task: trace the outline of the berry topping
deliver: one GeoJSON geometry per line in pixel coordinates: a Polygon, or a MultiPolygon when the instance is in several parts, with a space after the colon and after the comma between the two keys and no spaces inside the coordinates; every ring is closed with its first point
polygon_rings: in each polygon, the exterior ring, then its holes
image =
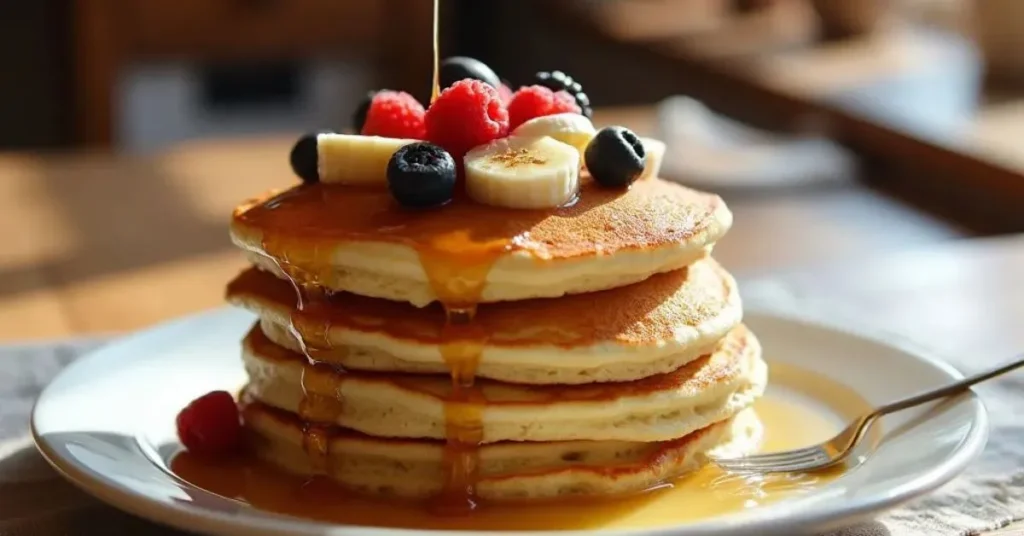
{"type": "Polygon", "coordinates": [[[314,183],[319,181],[318,170],[318,158],[317,135],[321,133],[331,133],[328,131],[309,133],[302,136],[293,147],[290,153],[290,162],[293,172],[306,183],[314,183]]]}
{"type": "Polygon", "coordinates": [[[400,148],[392,155],[387,167],[387,178],[389,189],[393,197],[403,206],[413,208],[426,208],[444,204],[452,199],[456,178],[455,160],[447,151],[436,145],[421,142],[407,145],[400,148]]]}
{"type": "Polygon", "coordinates": [[[492,87],[478,80],[461,80],[443,91],[426,112],[426,125],[427,139],[447,150],[454,158],[459,159],[473,147],[484,144],[507,134],[509,127],[508,114],[497,91],[492,87]]]}
{"type": "Polygon", "coordinates": [[[192,453],[203,456],[218,457],[230,454],[238,449],[241,443],[242,433],[239,410],[232,396],[227,391],[213,391],[194,400],[179,413],[176,420],[178,437],[182,444],[192,453]]]}
{"type": "Polygon", "coordinates": [[[373,96],[369,105],[364,123],[360,132],[362,135],[412,139],[425,139],[424,117],[425,113],[423,106],[412,96],[406,92],[386,91],[380,91],[373,96]]]}
{"type": "Polygon", "coordinates": [[[510,128],[514,129],[521,124],[533,118],[562,113],[581,113],[581,109],[570,94],[564,91],[555,91],[539,85],[534,85],[519,89],[513,96],[508,105],[508,111],[510,128]]]}
{"type": "Polygon", "coordinates": [[[584,116],[592,119],[592,111],[589,98],[582,90],[582,86],[571,77],[560,71],[554,71],[550,72],[538,72],[535,76],[536,84],[550,89],[553,91],[565,91],[572,95],[584,116]]]}
{"type": "Polygon", "coordinates": [[[370,107],[375,96],[377,95],[378,91],[374,90],[367,93],[356,109],[353,115],[353,121],[352,125],[354,133],[361,133],[364,125],[365,124],[370,107]]]}
{"type": "Polygon", "coordinates": [[[499,86],[501,81],[495,72],[485,63],[470,57],[455,56],[447,58],[440,63],[439,70],[439,84],[442,89],[447,88],[460,80],[469,79],[479,80],[495,88],[499,86]]]}
{"type": "Polygon", "coordinates": [[[584,155],[587,168],[594,179],[601,185],[611,187],[625,187],[635,181],[644,171],[646,163],[646,150],[641,140],[631,130],[618,126],[602,128],[587,146],[584,155]]]}

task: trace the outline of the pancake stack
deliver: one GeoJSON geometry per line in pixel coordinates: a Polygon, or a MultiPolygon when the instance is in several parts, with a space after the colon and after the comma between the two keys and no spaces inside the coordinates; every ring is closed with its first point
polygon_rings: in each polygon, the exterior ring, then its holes
{"type": "Polygon", "coordinates": [[[242,394],[244,424],[253,450],[260,458],[294,473],[327,477],[348,488],[372,495],[433,500],[438,507],[461,509],[476,502],[626,494],[654,488],[704,464],[709,454],[741,455],[757,447],[761,427],[751,407],[766,387],[767,371],[757,340],[742,324],[742,307],[734,279],[709,256],[713,245],[727,233],[733,218],[721,198],[661,180],[651,171],[625,188],[604,187],[583,171],[573,201],[553,208],[517,209],[485,205],[459,193],[445,206],[427,210],[404,210],[372,176],[356,185],[312,181],[249,201],[236,209],[231,226],[232,241],[246,253],[253,265],[228,285],[227,300],[259,316],[241,345],[249,381],[242,394]]]}
{"type": "Polygon", "coordinates": [[[713,448],[742,453],[755,447],[761,430],[750,406],[765,388],[767,373],[756,338],[741,323],[741,304],[734,280],[707,254],[732,224],[721,198],[649,177],[622,191],[608,191],[585,179],[577,204],[547,211],[502,210],[459,199],[438,212],[408,212],[394,207],[385,191],[309,183],[246,203],[233,214],[232,237],[255,265],[228,284],[227,300],[259,315],[243,342],[243,358],[250,381],[244,392],[244,420],[257,455],[294,473],[328,476],[348,488],[375,495],[445,499],[457,504],[467,499],[500,500],[628,493],[647,489],[699,467],[713,448]]]}

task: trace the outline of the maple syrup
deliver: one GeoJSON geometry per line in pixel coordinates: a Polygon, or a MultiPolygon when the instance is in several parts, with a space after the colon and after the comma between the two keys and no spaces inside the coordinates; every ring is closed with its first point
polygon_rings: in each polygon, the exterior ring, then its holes
{"type": "MultiPolygon", "coordinates": [[[[445,325],[442,331],[440,351],[452,381],[452,391],[444,403],[446,442],[444,457],[446,480],[443,490],[434,501],[433,508],[439,514],[463,514],[476,508],[475,487],[479,462],[479,447],[483,440],[482,408],[486,402],[476,382],[476,373],[486,340],[486,333],[474,322],[477,308],[489,272],[498,255],[479,255],[454,269],[452,264],[442,261],[430,252],[420,252],[420,259],[431,285],[445,309],[445,325]]],[[[435,245],[444,255],[441,259],[452,259],[458,251],[445,249],[459,244],[440,240],[435,245]]]]}
{"type": "Polygon", "coordinates": [[[439,58],[440,54],[439,49],[439,14],[440,0],[433,0],[432,36],[433,52],[433,72],[431,96],[430,103],[432,104],[437,98],[440,92],[439,82],[440,72],[439,58]]]}

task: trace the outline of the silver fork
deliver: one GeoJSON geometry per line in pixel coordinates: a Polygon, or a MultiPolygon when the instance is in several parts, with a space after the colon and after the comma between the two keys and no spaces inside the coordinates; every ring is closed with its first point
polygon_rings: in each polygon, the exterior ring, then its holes
{"type": "Polygon", "coordinates": [[[922,393],[884,405],[854,419],[844,430],[834,437],[819,444],[794,450],[762,454],[733,458],[711,458],[718,465],[727,471],[751,473],[808,472],[823,469],[839,464],[848,458],[865,435],[870,426],[883,416],[942,398],[965,392],[973,385],[1001,375],[1024,365],[1024,355],[1015,360],[992,370],[969,377],[947,386],[922,393]]]}

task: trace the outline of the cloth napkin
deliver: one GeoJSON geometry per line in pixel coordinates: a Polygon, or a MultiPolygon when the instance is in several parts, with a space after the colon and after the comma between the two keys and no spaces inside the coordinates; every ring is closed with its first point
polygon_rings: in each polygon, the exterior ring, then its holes
{"type": "MultiPolygon", "coordinates": [[[[59,343],[0,347],[0,536],[50,536],[130,534],[141,536],[183,534],[131,516],[101,503],[63,481],[36,452],[28,433],[28,419],[34,399],[50,379],[77,357],[102,345],[104,340],[82,340],[59,343]]],[[[993,428],[989,445],[982,457],[970,466],[964,475],[935,493],[884,515],[876,521],[836,532],[828,536],[946,536],[976,534],[1004,526],[1024,515],[1024,424],[1015,416],[1024,400],[1024,383],[1013,374],[986,385],[979,389],[991,413],[993,428]]],[[[748,304],[768,300],[775,306],[789,304],[808,311],[807,303],[796,304],[785,291],[770,284],[745,288],[748,304]]],[[[974,354],[972,364],[953,362],[968,369],[982,366],[974,354]]]]}

